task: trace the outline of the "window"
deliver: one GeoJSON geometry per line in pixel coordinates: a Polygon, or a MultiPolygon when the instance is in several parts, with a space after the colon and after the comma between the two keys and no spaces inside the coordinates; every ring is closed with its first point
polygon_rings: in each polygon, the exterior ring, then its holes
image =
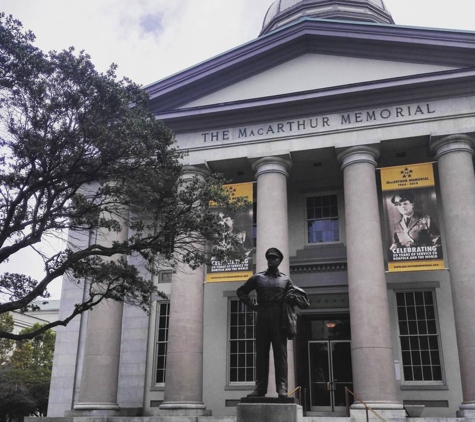
{"type": "Polygon", "coordinates": [[[333,195],[328,195],[308,197],[306,210],[307,214],[307,223],[308,243],[336,242],[340,240],[339,220],[337,194],[333,195]]]}
{"type": "Polygon", "coordinates": [[[165,382],[166,371],[167,349],[169,318],[170,305],[169,302],[157,302],[157,318],[156,353],[156,357],[155,384],[164,384],[165,382]]]}
{"type": "Polygon", "coordinates": [[[442,381],[442,375],[441,362],[439,350],[439,337],[435,311],[435,305],[432,291],[419,291],[417,292],[406,292],[396,293],[397,306],[400,336],[404,377],[405,381],[442,381]]]}
{"type": "Polygon", "coordinates": [[[237,299],[230,299],[229,338],[229,382],[234,383],[255,382],[255,330],[254,326],[255,318],[255,312],[251,309],[247,307],[237,299]]]}
{"type": "Polygon", "coordinates": [[[159,283],[171,283],[172,279],[173,272],[171,271],[160,271],[159,276],[159,283]]]}

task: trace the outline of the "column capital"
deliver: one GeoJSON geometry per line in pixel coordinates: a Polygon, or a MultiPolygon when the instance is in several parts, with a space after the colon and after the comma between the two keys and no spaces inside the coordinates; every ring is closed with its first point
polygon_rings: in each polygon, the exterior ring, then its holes
{"type": "Polygon", "coordinates": [[[253,170],[256,172],[255,177],[257,178],[261,175],[267,173],[278,173],[283,174],[287,179],[289,176],[288,172],[291,167],[291,163],[289,160],[279,157],[263,157],[254,162],[252,165],[253,170]]]}
{"type": "Polygon", "coordinates": [[[429,144],[430,150],[436,154],[436,159],[438,159],[442,156],[449,153],[454,152],[467,152],[474,156],[475,139],[469,135],[463,134],[451,134],[453,135],[441,136],[437,136],[431,137],[429,144]]]}
{"type": "Polygon", "coordinates": [[[337,155],[337,159],[341,162],[341,171],[350,165],[360,163],[367,163],[373,165],[375,168],[377,165],[377,161],[376,161],[379,157],[379,148],[372,146],[358,146],[354,147],[351,147],[344,150],[337,155]]]}
{"type": "Polygon", "coordinates": [[[187,165],[182,169],[184,169],[182,177],[184,179],[189,179],[196,176],[197,177],[201,179],[205,178],[211,175],[211,172],[207,169],[196,166],[187,165]]]}

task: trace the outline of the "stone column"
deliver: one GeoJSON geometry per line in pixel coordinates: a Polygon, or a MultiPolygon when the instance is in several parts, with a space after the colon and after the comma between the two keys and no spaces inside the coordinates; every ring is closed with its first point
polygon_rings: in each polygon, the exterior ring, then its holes
{"type": "MultiPolygon", "coordinates": [[[[288,171],[291,167],[290,161],[279,157],[264,157],[253,163],[257,185],[257,223],[256,272],[267,270],[267,261],[265,257],[266,250],[271,247],[276,247],[283,253],[284,258],[279,268],[280,271],[290,276],[288,219],[287,186],[288,171]]],[[[293,342],[288,342],[288,388],[291,392],[295,386],[295,376],[293,346],[293,342]]],[[[275,375],[273,355],[271,352],[270,361],[268,391],[268,396],[276,396],[275,387],[275,375]]]]}
{"type": "Polygon", "coordinates": [[[438,164],[442,206],[444,214],[445,236],[448,255],[455,320],[461,375],[463,395],[463,402],[460,408],[459,416],[475,418],[475,308],[472,301],[475,296],[475,264],[473,248],[475,236],[475,181],[473,161],[474,147],[474,139],[466,135],[460,134],[431,139],[430,148],[435,152],[438,164]]]}
{"type": "MultiPolygon", "coordinates": [[[[122,323],[123,303],[110,300],[104,300],[92,309],[88,314],[83,365],[78,402],[73,408],[78,413],[88,415],[100,415],[111,416],[120,414],[117,399],[122,323]]],[[[115,241],[126,241],[128,234],[127,226],[123,225],[122,231],[118,233],[112,232],[97,234],[96,243],[109,246],[115,241]]],[[[116,257],[112,256],[112,260],[116,257]]]]}
{"type": "MultiPolygon", "coordinates": [[[[194,270],[185,264],[178,264],[176,271],[172,277],[170,305],[169,334],[167,352],[167,362],[164,401],[160,407],[160,414],[179,415],[183,416],[202,415],[205,408],[202,398],[203,376],[203,299],[204,266],[194,270]]],[[[193,177],[203,178],[209,174],[207,171],[190,166],[183,178],[183,182],[193,177]]]]}
{"type": "MultiPolygon", "coordinates": [[[[338,155],[344,175],[344,188],[347,250],[348,258],[348,281],[351,321],[351,339],[354,392],[367,404],[384,416],[404,416],[402,405],[397,400],[396,382],[391,339],[389,312],[385,274],[375,170],[376,163],[379,153],[376,148],[360,146],[347,149],[338,155]]],[[[363,405],[356,403],[352,406],[352,416],[359,416],[363,405]]]]}
{"type": "Polygon", "coordinates": [[[287,160],[277,157],[266,157],[258,160],[253,165],[257,182],[257,231],[256,268],[257,272],[263,271],[267,269],[267,261],[265,257],[266,250],[271,247],[275,247],[282,251],[284,258],[280,266],[280,271],[288,275],[290,274],[289,265],[288,215],[287,196],[287,185],[288,171],[292,164],[287,160]]]}

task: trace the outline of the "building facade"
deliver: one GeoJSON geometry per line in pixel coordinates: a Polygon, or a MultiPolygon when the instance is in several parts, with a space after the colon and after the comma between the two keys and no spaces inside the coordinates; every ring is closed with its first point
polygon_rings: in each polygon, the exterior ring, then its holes
{"type": "MultiPolygon", "coordinates": [[[[308,293],[312,306],[299,314],[297,337],[289,343],[290,387],[301,387],[301,403],[314,414],[341,416],[345,405],[345,385],[375,409],[398,416],[405,405],[425,405],[423,417],[470,417],[475,408],[475,312],[472,302],[475,295],[473,248],[475,233],[475,183],[473,159],[475,148],[475,32],[397,26],[382,0],[277,0],[269,7],[259,38],[147,87],[153,113],[175,131],[179,148],[187,151],[188,174],[202,177],[217,171],[236,184],[252,184],[253,224],[249,234],[256,246],[250,258],[255,272],[266,269],[264,251],[277,246],[285,255],[280,269],[308,293]],[[414,212],[404,221],[404,202],[414,212]]],[[[210,281],[204,267],[194,271],[183,267],[174,274],[164,271],[156,280],[170,301],[155,300],[151,315],[117,304],[103,306],[58,330],[48,416],[63,416],[69,412],[130,409],[141,415],[156,415],[183,409],[197,414],[234,415],[240,398],[254,390],[254,314],[238,302],[235,291],[246,280],[210,281]]],[[[83,296],[80,286],[64,283],[59,317],[83,296]]]]}
{"type": "MultiPolygon", "coordinates": [[[[31,311],[23,312],[13,311],[11,314],[14,321],[14,328],[13,333],[17,334],[23,329],[32,327],[35,324],[45,324],[56,321],[58,317],[60,302],[59,300],[49,300],[46,302],[36,302],[35,305],[38,309],[31,311]]],[[[56,331],[55,327],[52,331],[56,331]]]]}

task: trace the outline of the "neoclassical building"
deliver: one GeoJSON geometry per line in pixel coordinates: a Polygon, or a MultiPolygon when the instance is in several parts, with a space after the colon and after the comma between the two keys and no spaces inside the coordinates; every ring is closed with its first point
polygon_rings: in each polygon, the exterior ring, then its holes
{"type": "MultiPolygon", "coordinates": [[[[397,26],[382,0],[276,0],[270,5],[258,38],[147,87],[153,113],[175,131],[179,147],[190,152],[186,158],[189,174],[203,177],[214,172],[222,173],[233,183],[248,187],[253,205],[249,226],[244,227],[243,219],[234,219],[256,246],[250,256],[252,272],[266,269],[264,251],[277,246],[285,256],[280,269],[309,294],[311,306],[299,314],[296,340],[289,341],[290,382],[308,415],[343,416],[345,405],[344,386],[385,416],[404,417],[404,405],[424,405],[423,417],[475,417],[475,183],[473,157],[475,146],[475,32],[397,26]]],[[[109,303],[58,330],[48,416],[80,414],[195,415],[234,416],[239,399],[254,390],[254,314],[239,303],[235,291],[246,279],[232,268],[222,270],[228,277],[213,276],[211,268],[183,269],[175,273],[165,271],[155,279],[170,300],[154,300],[150,317],[137,309],[109,303]]],[[[79,286],[64,283],[60,313],[66,313],[84,294],[79,286]]]]}

